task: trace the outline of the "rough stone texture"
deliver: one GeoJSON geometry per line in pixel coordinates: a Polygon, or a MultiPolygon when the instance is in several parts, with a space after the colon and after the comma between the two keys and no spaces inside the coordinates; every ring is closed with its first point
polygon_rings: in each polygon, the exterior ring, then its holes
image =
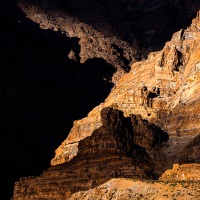
{"type": "Polygon", "coordinates": [[[183,150],[181,153],[181,157],[179,161],[181,163],[200,163],[200,135],[197,135],[183,150]]]}
{"type": "MultiPolygon", "coordinates": [[[[22,178],[15,186],[15,191],[13,199],[68,199],[75,192],[89,189],[104,183],[112,178],[121,177],[129,178],[152,179],[158,178],[164,170],[171,167],[177,161],[188,162],[192,159],[199,163],[199,158],[195,150],[198,146],[199,122],[199,75],[200,45],[199,41],[200,19],[198,14],[191,26],[174,34],[171,41],[166,43],[164,49],[158,52],[153,52],[149,55],[147,60],[133,64],[129,73],[115,76],[113,82],[117,83],[105,101],[91,111],[88,116],[80,120],[75,121],[70,133],[67,138],[56,151],[55,157],[51,162],[52,166],[39,177],[22,178]],[[192,156],[186,156],[184,151],[189,147],[189,152],[192,152],[192,156]]],[[[50,28],[56,31],[61,31],[65,34],[70,34],[63,28],[56,28],[57,22],[54,25],[54,20],[59,18],[53,11],[40,10],[37,6],[27,6],[24,4],[20,6],[27,14],[31,18],[40,24],[42,28],[46,29],[50,28]],[[53,20],[48,17],[43,19],[41,16],[47,16],[48,12],[51,12],[50,16],[55,16],[53,20]]],[[[199,198],[198,183],[194,182],[192,183],[185,183],[189,188],[187,192],[184,188],[181,194],[177,191],[181,184],[177,183],[178,187],[175,192],[170,192],[170,198],[181,198],[185,195],[189,199],[199,198]]],[[[146,197],[137,196],[146,199],[160,199],[160,190],[154,188],[152,185],[147,187],[144,188],[149,188],[145,193],[146,197]]],[[[118,51],[113,58],[108,58],[112,60],[112,64],[118,66],[124,66],[118,60],[115,64],[115,59],[122,55],[120,52],[123,45],[119,47],[120,40],[113,41],[118,45],[110,44],[105,48],[111,47],[118,51]]],[[[77,36],[81,32],[81,39],[84,34],[89,35],[90,29],[93,33],[99,34],[86,26],[82,35],[82,25],[79,24],[70,37],[77,36]]],[[[75,48],[66,56],[73,60],[78,60],[84,58],[86,50],[82,54],[75,48]]],[[[129,197],[136,198],[133,191],[126,190],[125,193],[116,193],[116,199],[121,197],[121,199],[129,197]]],[[[95,45],[89,47],[89,57],[94,55],[98,57],[97,52],[90,52],[98,46],[95,42],[95,45]]],[[[87,195],[87,193],[81,192],[72,197],[77,198],[84,198],[80,195],[87,195]]],[[[76,24],[77,19],[73,19],[68,28],[76,24]]],[[[99,192],[98,188],[95,194],[95,199],[99,192]]],[[[88,44],[88,38],[85,38],[86,44],[88,44]]],[[[165,192],[164,197],[168,198],[165,192]]],[[[106,194],[100,192],[102,196],[106,194]]],[[[60,18],[63,19],[64,13],[60,18]]]]}
{"type": "Polygon", "coordinates": [[[161,152],[161,143],[168,141],[168,135],[164,132],[154,125],[142,120],[140,116],[131,115],[131,117],[125,118],[122,112],[108,107],[101,110],[101,116],[102,126],[94,131],[91,136],[81,140],[78,147],[80,150],[77,155],[69,162],[64,164],[51,167],[40,176],[38,177],[23,178],[15,184],[15,190],[13,199],[52,199],[50,198],[61,199],[68,198],[68,195],[75,192],[92,188],[104,183],[113,178],[120,177],[146,179],[157,179],[163,172],[164,168],[166,168],[165,159],[161,152]]]}
{"type": "Polygon", "coordinates": [[[79,43],[80,47],[74,46],[74,48],[67,56],[72,59],[78,60],[82,63],[91,58],[103,58],[107,63],[111,64],[117,69],[116,72],[112,78],[113,83],[117,82],[121,76],[130,70],[130,66],[136,61],[146,58],[149,52],[160,50],[166,41],[170,40],[173,33],[181,28],[186,26],[191,23],[191,19],[195,16],[196,12],[200,7],[200,3],[196,1],[191,3],[187,0],[182,1],[164,0],[138,1],[134,0],[124,1],[116,1],[80,0],[73,1],[63,0],[56,1],[50,0],[25,0],[18,1],[20,8],[25,12],[27,16],[35,22],[39,24],[41,28],[55,31],[59,31],[71,38],[75,37],[80,38],[79,43]]]}
{"type": "Polygon", "coordinates": [[[166,181],[200,181],[200,164],[183,164],[185,165],[174,164],[173,167],[173,169],[165,171],[159,179],[159,180],[166,181]]]}
{"type": "Polygon", "coordinates": [[[86,191],[82,191],[74,194],[68,199],[71,200],[79,199],[84,200],[125,200],[129,199],[136,200],[174,200],[172,199],[181,200],[196,200],[200,199],[200,181],[194,182],[160,182],[156,181],[152,182],[148,181],[135,181],[127,179],[113,179],[100,186],[93,189],[86,191]]]}
{"type": "MultiPolygon", "coordinates": [[[[181,0],[140,0],[122,0],[118,1],[112,0],[107,1],[105,0],[100,1],[98,0],[77,0],[73,1],[65,0],[61,0],[59,1],[53,1],[60,5],[66,11],[70,13],[70,15],[75,16],[82,21],[93,26],[97,30],[106,34],[107,35],[114,35],[133,44],[133,48],[134,47],[139,44],[144,44],[147,48],[151,47],[152,51],[159,50],[155,48],[162,48],[165,41],[170,39],[171,35],[176,31],[190,23],[196,12],[200,7],[200,3],[197,1],[181,0]]],[[[43,4],[47,4],[53,0],[45,0],[43,4]]]]}
{"type": "MultiPolygon", "coordinates": [[[[52,30],[58,32],[62,32],[63,36],[66,36],[72,38],[79,38],[78,47],[74,41],[73,49],[65,56],[73,60],[80,61],[80,63],[85,63],[88,59],[97,58],[102,58],[108,63],[115,67],[116,71],[114,76],[112,78],[113,83],[117,82],[120,77],[124,74],[130,70],[131,64],[139,60],[140,58],[139,48],[136,44],[134,47],[127,42],[115,36],[114,35],[112,27],[105,21],[105,23],[100,23],[99,26],[103,26],[103,28],[108,34],[102,32],[97,30],[92,26],[94,24],[88,24],[81,21],[76,17],[74,17],[65,12],[60,10],[57,7],[53,8],[47,4],[44,8],[40,2],[39,3],[40,6],[31,1],[27,3],[26,2],[18,3],[19,7],[26,13],[27,17],[31,19],[35,22],[39,24],[41,29],[52,30]]],[[[98,19],[94,19],[96,26],[98,23],[98,19]]]]}
{"type": "Polygon", "coordinates": [[[124,75],[115,86],[105,101],[91,111],[86,118],[75,121],[73,126],[67,138],[56,151],[55,158],[50,162],[53,165],[69,161],[72,157],[72,155],[76,155],[78,151],[78,142],[84,138],[90,136],[93,130],[101,126],[100,111],[105,107],[110,106],[123,111],[125,116],[130,116],[133,114],[139,114],[145,119],[155,124],[167,132],[170,136],[169,142],[166,146],[165,152],[171,162],[175,162],[181,157],[177,154],[172,156],[172,153],[167,154],[167,152],[181,152],[186,145],[198,134],[200,125],[199,120],[199,114],[200,104],[198,92],[200,87],[199,80],[199,72],[198,65],[200,58],[200,47],[199,43],[200,29],[200,24],[199,13],[193,21],[192,25],[185,30],[181,30],[173,35],[172,40],[166,44],[162,51],[150,53],[147,60],[133,64],[129,73],[124,75]],[[73,152],[69,151],[73,148],[73,152]]]}

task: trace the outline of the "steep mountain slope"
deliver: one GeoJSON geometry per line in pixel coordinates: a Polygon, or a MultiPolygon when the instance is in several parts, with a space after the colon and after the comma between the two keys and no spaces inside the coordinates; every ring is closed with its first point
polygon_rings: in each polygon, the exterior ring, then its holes
{"type": "Polygon", "coordinates": [[[68,163],[51,167],[40,176],[35,178],[33,177],[22,179],[15,185],[15,190],[14,199],[39,199],[44,197],[48,199],[52,198],[61,199],[69,198],[72,193],[82,190],[86,190],[97,186],[113,178],[119,177],[147,179],[157,179],[161,174],[165,165],[165,159],[161,152],[161,143],[165,142],[168,138],[167,134],[162,131],[154,125],[142,120],[140,116],[133,116],[126,119],[121,111],[105,108],[101,111],[101,116],[102,126],[94,131],[91,136],[84,139],[79,143],[79,148],[80,150],[75,158],[68,163]],[[144,147],[140,146],[138,143],[142,141],[144,147]],[[143,136],[139,135],[141,133],[145,134],[143,136]]]}
{"type": "Polygon", "coordinates": [[[68,137],[56,151],[56,157],[51,161],[52,165],[62,163],[70,160],[78,151],[77,147],[79,141],[86,137],[90,136],[95,129],[101,126],[101,122],[99,116],[100,111],[105,107],[110,106],[123,111],[125,116],[129,116],[132,114],[140,114],[142,118],[154,123],[170,135],[168,156],[173,162],[178,160],[174,153],[178,155],[178,151],[182,151],[185,145],[191,141],[199,132],[199,97],[198,93],[199,87],[199,72],[198,68],[199,64],[199,52],[200,48],[199,41],[199,15],[197,15],[192,24],[188,29],[180,31],[174,34],[171,41],[167,42],[163,50],[161,51],[150,54],[147,60],[133,64],[130,72],[122,77],[113,89],[105,101],[91,111],[86,118],[74,122],[74,124],[68,137]]]}
{"type": "Polygon", "coordinates": [[[50,0],[44,0],[40,1],[36,0],[21,0],[18,4],[28,18],[39,24],[42,29],[48,29],[56,31],[61,31],[65,36],[80,38],[79,47],[74,44],[74,47],[67,56],[73,59],[79,60],[83,63],[90,58],[102,58],[108,63],[115,67],[116,71],[112,78],[112,82],[116,83],[122,75],[129,71],[132,64],[137,61],[146,58],[149,52],[159,50],[163,47],[165,42],[170,39],[173,33],[181,28],[185,28],[191,23],[191,19],[195,17],[196,12],[200,7],[200,3],[196,2],[182,1],[155,0],[151,1],[138,1],[134,0],[126,1],[98,1],[86,0],[82,1],[78,0],[74,1],[62,0],[58,1],[50,0]]]}
{"type": "MultiPolygon", "coordinates": [[[[188,26],[199,7],[199,1],[187,1],[158,0],[148,1],[122,0],[118,1],[78,0],[73,1],[65,0],[12,0],[3,0],[0,7],[0,41],[1,45],[0,54],[1,61],[0,68],[0,113],[1,121],[0,128],[1,154],[0,199],[6,200],[12,197],[14,181],[24,176],[36,176],[49,167],[50,160],[54,155],[55,148],[67,137],[74,120],[84,118],[90,110],[105,100],[114,84],[131,69],[131,65],[137,61],[145,59],[150,51],[161,49],[166,41],[171,38],[173,32],[188,26]]],[[[160,151],[165,143],[159,144],[158,136],[155,132],[160,128],[136,116],[134,132],[135,138],[134,142],[136,146],[145,143],[143,147],[138,149],[147,148],[150,156],[147,161],[152,164],[153,155],[158,159],[154,148],[150,152],[151,143],[158,142],[155,146],[160,151]],[[141,127],[151,142],[150,144],[140,136],[140,125],[143,121],[145,125],[141,127]]],[[[169,156],[178,159],[173,153],[174,146],[179,142],[180,149],[176,148],[181,154],[180,162],[195,162],[199,160],[199,135],[188,144],[190,138],[186,137],[180,142],[178,137],[173,140],[169,139],[169,156]]],[[[88,124],[89,129],[99,128],[103,123],[88,124]]],[[[171,120],[176,119],[179,110],[174,111],[171,120]]],[[[62,163],[69,159],[62,154],[61,148],[62,163]]],[[[162,173],[158,168],[153,176],[162,173]]],[[[74,148],[76,154],[76,143],[69,148],[74,148]]],[[[182,112],[188,114],[183,105],[182,112]]],[[[143,167],[140,174],[146,174],[143,167]]],[[[187,117],[183,124],[187,125],[187,117]]],[[[132,158],[127,158],[129,163],[132,158]]],[[[162,152],[160,155],[166,156],[162,152]]],[[[118,161],[119,165],[124,165],[118,161]]],[[[100,117],[98,112],[98,121],[100,117]]],[[[158,167],[162,167],[162,163],[158,167]]]]}
{"type": "MultiPolygon", "coordinates": [[[[88,194],[83,192],[76,194],[73,198],[73,193],[95,187],[113,178],[119,177],[147,179],[157,179],[167,169],[171,168],[173,163],[184,162],[191,162],[199,163],[199,104],[199,97],[198,93],[200,85],[199,79],[200,43],[200,13],[198,12],[190,27],[180,30],[174,34],[171,41],[166,43],[163,50],[149,54],[148,59],[133,64],[130,71],[121,77],[105,101],[91,111],[88,116],[80,120],[75,121],[68,137],[56,151],[55,157],[51,162],[52,166],[40,176],[36,177],[22,178],[15,186],[15,191],[13,199],[38,199],[42,198],[49,199],[53,198],[58,199],[79,198],[88,194]],[[187,158],[186,150],[194,153],[187,158]]],[[[186,186],[192,191],[192,195],[196,195],[194,199],[198,199],[199,194],[194,192],[198,188],[198,183],[191,186],[186,186]]],[[[89,191],[91,195],[95,194],[100,195],[102,188],[89,191]]],[[[187,196],[192,198],[190,193],[187,192],[187,196]]],[[[155,186],[151,186],[153,191],[155,186]]],[[[158,193],[154,191],[153,195],[158,193]]]]}

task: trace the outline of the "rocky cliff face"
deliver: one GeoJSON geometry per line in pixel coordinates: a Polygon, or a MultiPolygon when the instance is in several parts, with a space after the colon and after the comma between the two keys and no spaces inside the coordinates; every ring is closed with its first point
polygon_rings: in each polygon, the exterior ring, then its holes
{"type": "Polygon", "coordinates": [[[197,135],[184,149],[181,155],[180,162],[181,163],[199,163],[200,161],[200,135],[197,135]]]}
{"type": "Polygon", "coordinates": [[[68,137],[56,151],[56,155],[51,164],[53,165],[69,161],[72,157],[76,155],[78,151],[78,142],[84,138],[90,136],[93,130],[101,126],[100,116],[99,114],[102,108],[109,106],[123,111],[125,116],[129,116],[132,114],[140,114],[144,120],[145,119],[155,124],[167,132],[170,136],[166,153],[169,158],[173,162],[178,161],[174,153],[178,155],[177,151],[183,151],[183,149],[199,132],[199,98],[198,94],[199,82],[199,72],[198,68],[199,62],[199,52],[200,48],[199,41],[199,27],[200,24],[199,13],[193,21],[192,25],[185,30],[181,30],[173,35],[172,40],[166,44],[162,51],[151,53],[147,60],[133,64],[129,73],[123,76],[112,90],[110,94],[105,101],[91,111],[86,118],[74,122],[74,124],[68,137]],[[181,116],[177,114],[181,112],[181,116]]]}
{"type": "MultiPolygon", "coordinates": [[[[82,198],[88,195],[83,192],[72,195],[72,193],[93,188],[113,178],[119,177],[130,178],[155,179],[159,177],[165,170],[171,168],[173,163],[182,162],[189,162],[190,156],[185,156],[185,150],[188,146],[194,154],[192,157],[198,163],[198,157],[195,150],[198,146],[199,132],[199,97],[198,93],[199,87],[199,73],[200,47],[199,43],[200,33],[200,18],[198,13],[191,26],[174,34],[171,41],[167,42],[163,50],[149,54],[148,59],[144,61],[138,62],[132,65],[130,72],[121,77],[105,101],[91,111],[86,118],[75,121],[68,137],[56,151],[56,155],[51,162],[52,166],[39,177],[22,178],[15,186],[15,191],[13,199],[37,199],[44,198],[49,199],[82,198]]],[[[89,191],[90,195],[102,193],[102,187],[89,191]]],[[[199,183],[187,187],[189,191],[194,186],[196,191],[199,183]]],[[[156,188],[156,192],[148,192],[147,196],[157,194],[158,190],[156,188]]],[[[194,188],[192,194],[197,200],[199,194],[194,193],[194,188]]],[[[123,192],[122,196],[128,194],[123,192]]],[[[187,193],[189,199],[191,194],[187,193]]],[[[147,187],[155,188],[152,185],[147,187]]],[[[168,195],[164,191],[164,196],[168,195]]],[[[122,194],[117,195],[116,199],[122,194]]]]}
{"type": "MultiPolygon", "coordinates": [[[[50,168],[37,177],[22,178],[15,186],[15,193],[12,199],[61,199],[70,198],[72,193],[92,188],[104,183],[112,178],[121,177],[129,178],[156,179],[167,169],[172,167],[173,163],[186,163],[190,162],[199,163],[199,54],[199,32],[200,28],[199,13],[190,27],[182,29],[174,34],[171,41],[166,43],[163,50],[149,54],[148,59],[144,60],[150,51],[159,49],[166,40],[171,37],[172,32],[186,26],[198,8],[200,2],[180,1],[112,1],[107,2],[87,1],[44,1],[21,1],[17,4],[27,16],[26,21],[16,20],[15,24],[16,28],[9,32],[10,36],[5,38],[6,54],[2,50],[2,55],[11,55],[8,46],[15,47],[11,52],[16,54],[18,66],[22,66],[22,70],[18,71],[17,81],[24,86],[17,90],[13,89],[12,78],[8,92],[12,98],[21,93],[21,98],[15,99],[17,103],[23,98],[22,105],[17,111],[16,120],[23,113],[27,106],[33,110],[23,118],[46,118],[51,120],[44,120],[47,127],[61,125],[50,116],[57,116],[60,112],[64,115],[68,113],[68,121],[77,116],[78,111],[88,112],[88,108],[96,106],[96,102],[103,102],[95,108],[85,118],[75,121],[68,137],[56,151],[56,156],[52,159],[50,168]],[[38,102],[44,111],[44,117],[41,116],[35,106],[38,102]],[[32,43],[22,40],[28,34],[31,39],[32,43]],[[38,44],[43,47],[36,55],[38,44]],[[22,46],[24,51],[18,51],[17,47],[22,46]],[[62,93],[70,93],[70,101],[67,96],[62,93]],[[115,84],[107,98],[107,95],[113,84],[115,84]],[[63,11],[61,12],[58,3],[62,5],[63,11]],[[37,37],[30,31],[35,30],[37,37]],[[14,34],[16,30],[18,34],[16,39],[14,34]],[[23,62],[19,59],[22,53],[23,62]],[[27,69],[27,61],[31,67],[27,69]],[[25,93],[28,100],[23,99],[25,93]],[[26,32],[27,26],[31,30],[26,32]],[[31,21],[27,18],[32,19],[37,25],[31,21]],[[113,69],[116,70],[113,76],[113,69]],[[41,65],[37,65],[40,60],[41,65]]],[[[40,144],[44,153],[40,155],[38,146],[36,157],[40,156],[38,163],[47,155],[48,145],[53,143],[51,133],[44,132],[48,136],[44,137],[42,131],[40,144]]],[[[20,143],[12,146],[17,147],[17,153],[13,153],[9,148],[5,149],[17,160],[22,159],[24,164],[26,160],[22,156],[26,151],[19,145],[25,143],[18,136],[14,137],[10,134],[12,141],[11,146],[16,138],[20,143]],[[20,148],[22,153],[18,153],[20,148]]],[[[29,142],[25,145],[31,149],[39,141],[35,135],[33,142],[31,136],[26,129],[23,133],[29,142]]],[[[34,164],[35,160],[28,151],[26,157],[34,164]]],[[[76,193],[73,198],[84,198],[80,195],[87,195],[87,193],[76,193]]],[[[21,126],[17,123],[12,130],[17,129],[21,133],[21,126]]],[[[36,126],[31,119],[31,128],[36,126]]],[[[9,160],[5,153],[3,160],[9,160]]],[[[96,189],[96,193],[103,191],[96,189]]],[[[12,61],[10,66],[15,66],[12,61]]],[[[6,99],[2,96],[2,102],[6,99]]],[[[121,193],[117,193],[117,199],[121,193]]],[[[38,131],[36,127],[33,132],[38,131]]],[[[2,80],[6,79],[2,75],[2,80]]]]}
{"type": "Polygon", "coordinates": [[[155,0],[151,1],[138,1],[134,0],[126,1],[96,1],[87,0],[81,1],[77,0],[72,2],[67,0],[61,0],[57,1],[49,0],[36,1],[28,0],[21,0],[18,4],[28,18],[39,24],[42,29],[48,30],[61,31],[63,35],[65,35],[71,38],[80,38],[79,47],[74,41],[74,47],[66,54],[70,59],[74,59],[83,63],[89,59],[94,58],[102,58],[108,63],[115,67],[116,71],[112,78],[112,82],[115,83],[119,80],[121,76],[129,71],[132,64],[139,60],[146,58],[149,52],[160,50],[166,41],[170,39],[173,33],[181,28],[185,28],[191,23],[191,19],[195,17],[197,11],[200,7],[200,3],[197,2],[181,1],[155,0]]]}
{"type": "MultiPolygon", "coordinates": [[[[113,66],[116,70],[115,74],[111,77],[105,77],[108,81],[112,81],[114,83],[124,74],[130,70],[131,64],[139,60],[141,56],[140,50],[137,44],[133,46],[127,42],[121,39],[116,36],[113,28],[108,23],[105,18],[103,23],[96,19],[96,14],[92,18],[94,23],[90,23],[88,24],[77,17],[69,14],[65,11],[60,10],[60,8],[55,5],[52,9],[52,4],[30,1],[25,2],[19,2],[18,4],[20,8],[24,11],[28,18],[39,24],[41,29],[48,30],[52,30],[56,32],[62,32],[63,37],[68,37],[72,38],[72,48],[69,53],[67,51],[65,56],[72,60],[79,61],[77,62],[84,63],[93,58],[100,58],[104,59],[107,63],[113,66]],[[103,32],[99,30],[94,28],[94,24],[100,27],[104,30],[103,32]],[[76,42],[76,38],[79,40],[76,42]]],[[[73,5],[76,7],[77,2],[69,3],[73,5]]],[[[88,10],[87,14],[90,13],[93,9],[90,10],[86,7],[88,10]]],[[[82,3],[80,3],[79,8],[81,7],[82,3]]],[[[85,6],[84,8],[80,10],[85,10],[85,6]]],[[[135,38],[135,44],[137,41],[135,38]]]]}
{"type": "Polygon", "coordinates": [[[111,108],[104,108],[101,112],[101,118],[102,126],[94,131],[91,136],[81,140],[78,146],[80,150],[75,158],[68,163],[51,167],[39,177],[35,178],[22,178],[15,186],[15,190],[14,199],[30,199],[51,198],[60,199],[69,198],[71,194],[78,191],[85,190],[95,187],[113,178],[119,177],[147,179],[155,179],[160,176],[164,168],[166,168],[165,162],[165,158],[161,151],[161,143],[168,141],[168,135],[157,127],[141,119],[141,116],[132,115],[131,117],[125,118],[122,112],[111,108]]]}

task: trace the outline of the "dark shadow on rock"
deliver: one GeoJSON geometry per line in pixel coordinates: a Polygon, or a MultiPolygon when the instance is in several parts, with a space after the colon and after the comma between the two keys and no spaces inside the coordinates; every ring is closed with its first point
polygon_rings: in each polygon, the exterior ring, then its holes
{"type": "Polygon", "coordinates": [[[0,188],[1,186],[0,198],[5,200],[11,198],[13,191],[13,185],[20,177],[25,176],[39,175],[45,169],[49,167],[50,159],[54,158],[54,151],[67,136],[74,120],[82,118],[94,107],[103,101],[109,93],[112,86],[108,79],[112,77],[114,70],[112,66],[107,64],[104,60],[96,58],[90,60],[83,64],[74,60],[70,60],[67,56],[71,49],[75,52],[77,57],[80,51],[79,38],[69,38],[60,31],[45,30],[41,30],[38,25],[29,20],[11,1],[5,1],[1,4],[0,11],[0,20],[1,24],[0,31],[0,58],[1,62],[0,67],[0,115],[1,119],[0,130],[0,150],[2,155],[0,168],[2,173],[0,180],[0,188]]]}
{"type": "Polygon", "coordinates": [[[81,21],[91,25],[98,31],[103,33],[106,37],[110,37],[114,36],[122,39],[128,42],[134,46],[136,44],[143,48],[148,48],[147,53],[151,51],[157,51],[162,49],[166,42],[170,40],[174,32],[178,31],[182,28],[185,29],[191,24],[191,20],[196,16],[196,12],[200,9],[200,1],[191,1],[187,0],[179,1],[159,0],[145,1],[137,1],[133,0],[127,1],[120,1],[112,0],[108,1],[88,0],[78,0],[74,1],[68,0],[62,0],[58,1],[52,0],[44,0],[42,1],[31,1],[31,3],[44,7],[48,4],[65,11],[72,16],[77,17],[81,21]],[[111,29],[109,32],[104,28],[104,24],[108,24],[111,29]]]}
{"type": "Polygon", "coordinates": [[[197,135],[183,150],[180,156],[179,163],[182,164],[192,163],[196,163],[200,164],[200,135],[197,135]]]}

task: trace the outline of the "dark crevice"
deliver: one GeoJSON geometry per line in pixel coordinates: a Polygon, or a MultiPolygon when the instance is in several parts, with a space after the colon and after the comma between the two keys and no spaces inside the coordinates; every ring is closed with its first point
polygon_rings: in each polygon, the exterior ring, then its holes
{"type": "Polygon", "coordinates": [[[122,60],[123,65],[121,67],[127,72],[129,72],[131,67],[130,67],[129,63],[130,65],[130,61],[126,58],[125,58],[124,54],[124,50],[116,45],[117,44],[112,44],[111,46],[116,52],[117,55],[118,53],[118,57],[121,61],[122,60]]]}
{"type": "Polygon", "coordinates": [[[184,59],[182,53],[181,51],[180,53],[180,51],[176,49],[176,54],[175,55],[177,59],[175,63],[174,64],[174,69],[175,71],[179,71],[179,69],[182,65],[183,66],[184,59]]]}

